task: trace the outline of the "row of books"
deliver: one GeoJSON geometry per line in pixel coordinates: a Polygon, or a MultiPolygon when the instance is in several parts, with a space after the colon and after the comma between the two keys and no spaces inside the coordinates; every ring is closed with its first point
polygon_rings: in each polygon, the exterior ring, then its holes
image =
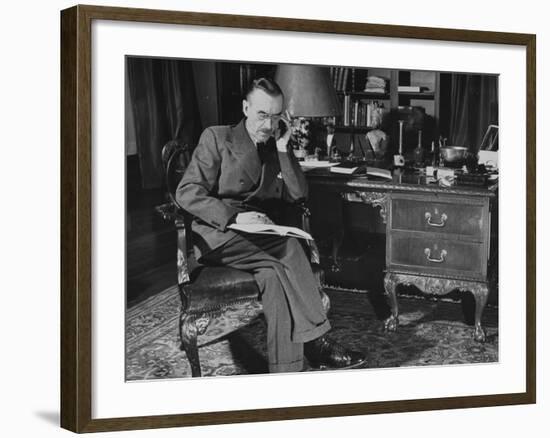
{"type": "Polygon", "coordinates": [[[348,89],[347,85],[349,80],[353,80],[351,86],[353,89],[354,85],[354,79],[355,69],[346,67],[330,67],[330,73],[333,84],[336,91],[345,91],[348,89]]]}
{"type": "MultiPolygon", "coordinates": [[[[341,67],[330,67],[330,74],[334,87],[337,92],[344,92],[348,90],[356,90],[355,68],[341,67]]],[[[383,93],[387,92],[387,86],[389,81],[385,78],[378,76],[371,75],[366,78],[365,84],[362,90],[368,92],[379,93],[383,93]]],[[[365,80],[364,76],[362,80],[365,80]]]]}
{"type": "MultiPolygon", "coordinates": [[[[339,92],[346,92],[348,89],[355,90],[355,69],[346,67],[330,67],[330,74],[335,90],[339,92]]],[[[386,78],[379,76],[372,75],[367,77],[363,91],[371,93],[377,93],[382,94],[387,92],[389,80],[386,78]]],[[[421,92],[428,91],[427,87],[412,85],[398,85],[398,92],[421,92]]]]}
{"type": "Polygon", "coordinates": [[[345,95],[343,101],[343,118],[342,122],[344,126],[356,126],[376,128],[380,126],[386,110],[385,106],[377,101],[359,100],[352,101],[349,95],[345,95]]]}

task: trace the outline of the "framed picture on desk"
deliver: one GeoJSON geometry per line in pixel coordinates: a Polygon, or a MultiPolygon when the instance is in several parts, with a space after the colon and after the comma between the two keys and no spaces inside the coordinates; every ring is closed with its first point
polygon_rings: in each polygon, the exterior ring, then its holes
{"type": "MultiPolygon", "coordinates": [[[[530,403],[535,402],[535,36],[530,35],[177,12],[78,6],[62,12],[62,427],[81,432],[162,427],[530,403]],[[162,288],[163,269],[144,280],[149,267],[132,258],[132,250],[145,245],[145,253],[164,252],[141,227],[162,228],[153,218],[136,222],[127,206],[133,202],[138,206],[150,196],[153,204],[166,201],[152,190],[164,168],[160,147],[177,138],[190,145],[206,123],[228,121],[242,110],[242,97],[226,83],[232,70],[244,84],[251,65],[279,66],[279,82],[300,76],[295,67],[322,67],[342,114],[292,113],[297,117],[333,117],[344,155],[378,154],[384,149],[415,161],[415,144],[430,153],[432,139],[439,142],[441,123],[428,128],[426,113],[441,121],[441,71],[452,76],[449,93],[456,97],[467,89],[468,75],[453,77],[449,72],[475,74],[489,95],[498,77],[498,126],[506,126],[498,136],[498,190],[419,185],[418,174],[396,171],[391,181],[322,178],[306,172],[311,185],[336,192],[341,202],[373,205],[389,233],[385,256],[387,275],[384,283],[392,301],[398,300],[392,288],[400,281],[434,293],[439,287],[465,289],[465,281],[477,285],[477,305],[487,298],[482,286],[487,274],[479,260],[489,259],[492,200],[498,197],[499,236],[498,257],[498,323],[486,339],[480,314],[468,332],[497,349],[497,359],[483,364],[422,366],[412,362],[339,371],[249,375],[195,379],[173,373],[187,366],[187,354],[181,350],[168,358],[164,353],[177,347],[178,289],[162,288]],[[163,124],[174,126],[175,133],[156,144],[158,155],[144,153],[143,133],[163,124]],[[143,113],[152,108],[174,108],[186,115],[182,125],[169,117],[157,125],[143,113]],[[448,270],[440,267],[465,247],[477,249],[471,258],[463,256],[448,270]],[[152,288],[129,300],[129,286],[154,279],[152,288]],[[381,100],[402,115],[385,127],[381,100]],[[447,237],[427,243],[426,229],[434,233],[445,227],[447,237]],[[145,190],[133,200],[130,182],[137,180],[145,190]],[[377,125],[385,135],[365,137],[370,124],[377,125]],[[150,89],[139,87],[155,76],[163,79],[150,89]],[[421,251],[423,270],[417,269],[419,260],[409,257],[413,250],[421,251]],[[179,94],[166,93],[166,84],[177,84],[179,94]],[[194,107],[181,106],[181,96],[188,96],[194,107]],[[400,120],[414,129],[400,131],[400,120]],[[303,51],[291,50],[299,39],[303,51]],[[368,59],[359,59],[357,53],[370,53],[368,59]],[[239,106],[227,108],[224,98],[239,106]],[[381,95],[374,106],[373,93],[381,95]],[[133,181],[131,171],[141,172],[133,181]],[[259,47],[272,47],[268,54],[259,47]]],[[[406,331],[415,325],[414,311],[398,313],[393,301],[391,316],[382,323],[390,332],[385,342],[389,351],[399,332],[399,321],[406,331]]],[[[464,123],[455,107],[448,110],[448,141],[459,141],[464,123]]],[[[309,130],[300,125],[303,135],[296,145],[314,155],[309,130]]],[[[178,243],[172,232],[166,232],[167,259],[177,257],[169,249],[178,243]]],[[[343,315],[348,307],[343,303],[332,310],[343,315]]],[[[302,93],[302,102],[314,95],[311,91],[302,93]]],[[[365,321],[356,321],[365,330],[365,321]]]]}

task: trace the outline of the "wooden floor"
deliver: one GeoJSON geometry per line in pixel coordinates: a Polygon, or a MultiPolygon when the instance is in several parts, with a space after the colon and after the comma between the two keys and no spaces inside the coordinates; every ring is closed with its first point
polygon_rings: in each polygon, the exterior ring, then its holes
{"type": "Polygon", "coordinates": [[[127,306],[130,307],[176,283],[177,279],[176,266],[176,232],[172,223],[163,220],[154,208],[166,201],[161,189],[154,190],[146,190],[128,196],[127,207],[128,205],[126,244],[126,290],[127,306]]]}

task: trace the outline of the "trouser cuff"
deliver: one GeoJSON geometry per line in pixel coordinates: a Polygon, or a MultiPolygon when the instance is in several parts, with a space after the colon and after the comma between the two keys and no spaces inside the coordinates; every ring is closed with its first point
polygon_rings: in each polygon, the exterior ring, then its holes
{"type": "Polygon", "coordinates": [[[282,363],[273,364],[269,364],[269,372],[272,373],[295,372],[299,372],[303,370],[304,363],[303,358],[289,363],[280,364],[282,363]]]}
{"type": "Polygon", "coordinates": [[[329,331],[331,327],[329,321],[325,320],[323,323],[311,329],[304,331],[292,334],[292,342],[299,343],[304,343],[316,339],[324,334],[329,331]]]}

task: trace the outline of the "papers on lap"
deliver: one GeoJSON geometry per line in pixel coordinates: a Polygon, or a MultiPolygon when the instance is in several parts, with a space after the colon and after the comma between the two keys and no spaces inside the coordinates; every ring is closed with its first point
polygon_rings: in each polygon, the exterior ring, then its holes
{"type": "Polygon", "coordinates": [[[291,237],[301,238],[311,240],[313,239],[310,234],[298,228],[294,227],[285,226],[270,224],[232,224],[227,227],[233,230],[247,233],[262,234],[268,234],[291,237]]]}

